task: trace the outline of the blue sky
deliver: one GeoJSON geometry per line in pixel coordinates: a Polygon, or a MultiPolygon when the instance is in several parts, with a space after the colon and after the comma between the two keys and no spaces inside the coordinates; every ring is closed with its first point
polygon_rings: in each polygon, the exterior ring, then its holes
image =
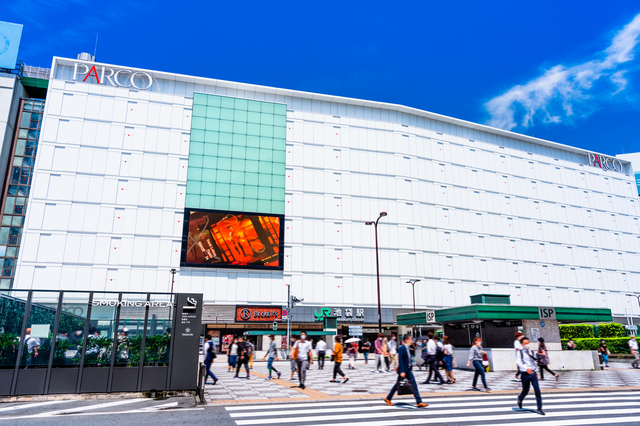
{"type": "Polygon", "coordinates": [[[117,0],[96,3],[77,0],[22,0],[3,6],[3,20],[24,24],[20,58],[28,65],[50,67],[52,56],[74,57],[81,51],[93,52],[96,34],[99,33],[97,59],[102,62],[402,104],[608,154],[622,153],[628,141],[631,152],[640,151],[640,2],[553,1],[519,2],[508,1],[480,2],[305,2],[178,2],[172,1],[136,2],[117,0]]]}

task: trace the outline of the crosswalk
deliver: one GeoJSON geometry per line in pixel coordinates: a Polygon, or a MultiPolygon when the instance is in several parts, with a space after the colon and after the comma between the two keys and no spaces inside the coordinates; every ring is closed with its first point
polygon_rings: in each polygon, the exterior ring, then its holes
{"type": "MultiPolygon", "coordinates": [[[[395,406],[387,406],[382,400],[366,400],[226,406],[226,411],[237,426],[271,424],[296,425],[308,425],[339,426],[347,423],[354,426],[379,426],[433,424],[484,424],[521,425],[526,422],[549,426],[564,425],[577,425],[640,424],[640,392],[599,392],[543,394],[543,409],[547,415],[542,416],[530,411],[513,411],[516,404],[516,395],[480,395],[476,397],[442,397],[424,401],[430,405],[425,409],[418,409],[413,399],[398,398],[394,399],[395,406]]],[[[536,408],[534,395],[530,394],[525,401],[523,407],[532,409],[536,408]]]]}

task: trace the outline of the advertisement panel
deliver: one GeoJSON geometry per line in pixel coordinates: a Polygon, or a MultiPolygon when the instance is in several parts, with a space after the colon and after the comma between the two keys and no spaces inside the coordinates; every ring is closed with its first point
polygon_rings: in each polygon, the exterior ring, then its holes
{"type": "Polygon", "coordinates": [[[640,173],[635,173],[635,178],[638,191],[639,196],[640,194],[640,173]]]}
{"type": "Polygon", "coordinates": [[[185,214],[182,249],[181,266],[194,267],[212,267],[279,270],[283,270],[283,239],[284,215],[278,215],[214,210],[188,209],[185,214]]]}
{"type": "Polygon", "coordinates": [[[270,322],[282,319],[282,307],[264,306],[244,306],[238,305],[236,307],[235,322],[270,322]]]}
{"type": "Polygon", "coordinates": [[[19,48],[23,27],[23,25],[0,21],[0,68],[15,69],[18,56],[19,48]]]}

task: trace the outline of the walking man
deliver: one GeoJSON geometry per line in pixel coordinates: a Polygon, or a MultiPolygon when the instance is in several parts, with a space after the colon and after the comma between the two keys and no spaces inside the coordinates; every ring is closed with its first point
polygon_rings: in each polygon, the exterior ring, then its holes
{"type": "Polygon", "coordinates": [[[345,376],[340,367],[342,362],[343,354],[343,347],[341,344],[341,340],[340,336],[335,336],[335,343],[333,351],[334,359],[333,379],[329,382],[335,383],[336,381],[337,383],[336,376],[339,375],[344,379],[343,383],[347,383],[349,379],[345,376]]]}
{"type": "Polygon", "coordinates": [[[308,365],[312,364],[313,360],[313,355],[311,349],[311,345],[306,339],[307,337],[306,332],[302,331],[300,335],[300,340],[297,341],[294,346],[294,350],[297,349],[297,356],[296,361],[299,379],[300,387],[305,390],[305,386],[306,374],[308,365]]]}
{"type": "Polygon", "coordinates": [[[216,357],[215,348],[210,335],[205,335],[204,339],[205,339],[203,350],[205,357],[204,363],[206,368],[205,385],[209,376],[213,379],[213,385],[215,385],[218,380],[215,376],[210,369],[213,362],[216,357]]]}
{"type": "Polygon", "coordinates": [[[318,369],[321,370],[324,368],[326,351],[327,347],[327,346],[321,336],[316,346],[318,361],[318,369]]]}
{"type": "Polygon", "coordinates": [[[374,345],[375,365],[375,372],[382,373],[383,355],[383,341],[382,343],[383,334],[379,333],[375,341],[374,345]]]}
{"type": "Polygon", "coordinates": [[[632,335],[628,343],[632,355],[633,355],[634,359],[632,363],[632,367],[635,368],[640,368],[640,355],[638,351],[638,344],[636,340],[636,336],[632,335]]]}
{"type": "Polygon", "coordinates": [[[291,335],[291,343],[290,347],[291,361],[291,375],[290,380],[293,380],[294,375],[297,370],[297,357],[294,357],[294,352],[293,350],[298,337],[297,335],[291,335]]]}
{"type": "Polygon", "coordinates": [[[521,341],[522,347],[516,360],[521,377],[522,385],[522,391],[517,399],[518,407],[522,410],[522,402],[527,395],[531,386],[533,386],[537,404],[537,413],[541,415],[546,415],[542,410],[542,399],[537,376],[537,364],[529,350],[529,339],[522,336],[521,341]]]}
{"type": "Polygon", "coordinates": [[[267,366],[268,370],[268,377],[266,380],[272,380],[272,370],[276,372],[278,377],[276,378],[280,379],[281,373],[273,365],[273,360],[278,361],[277,350],[278,350],[278,346],[275,341],[275,337],[274,333],[269,335],[270,340],[270,344],[266,354],[262,359],[268,358],[267,362],[268,362],[267,366]]]}
{"type": "Polygon", "coordinates": [[[428,335],[429,339],[427,343],[427,349],[426,347],[427,355],[426,362],[429,368],[429,374],[427,379],[423,384],[430,384],[432,374],[434,374],[434,379],[439,379],[439,385],[443,385],[445,382],[438,368],[439,361],[437,358],[437,354],[438,350],[442,351],[442,349],[438,347],[438,342],[434,340],[433,336],[430,332],[428,335]]]}
{"type": "Polygon", "coordinates": [[[418,408],[423,408],[428,406],[428,404],[424,404],[422,401],[415,378],[412,372],[412,364],[409,349],[413,342],[413,337],[409,334],[405,334],[403,338],[403,345],[398,350],[398,377],[397,381],[394,385],[389,394],[385,399],[386,405],[394,405],[391,401],[397,390],[400,381],[407,380],[412,384],[417,405],[418,408]]]}
{"type": "Polygon", "coordinates": [[[370,352],[371,346],[371,344],[368,339],[363,343],[362,347],[362,351],[364,355],[365,363],[366,364],[368,364],[368,357],[370,352]]]}
{"type": "Polygon", "coordinates": [[[244,364],[247,375],[247,379],[251,379],[250,378],[249,357],[250,347],[247,343],[243,341],[243,337],[238,337],[238,361],[234,378],[238,378],[241,367],[244,364]]]}
{"type": "MultiPolygon", "coordinates": [[[[515,349],[516,362],[519,355],[519,352],[522,348],[521,340],[523,337],[523,333],[519,331],[515,333],[514,349],[515,349]]],[[[517,371],[515,375],[515,379],[516,381],[520,381],[520,377],[521,371],[517,368],[516,367],[517,371]]]]}
{"type": "Polygon", "coordinates": [[[398,347],[397,343],[396,336],[395,334],[392,334],[391,339],[388,343],[388,348],[390,357],[390,361],[392,365],[391,367],[394,371],[397,367],[397,359],[398,347]]]}

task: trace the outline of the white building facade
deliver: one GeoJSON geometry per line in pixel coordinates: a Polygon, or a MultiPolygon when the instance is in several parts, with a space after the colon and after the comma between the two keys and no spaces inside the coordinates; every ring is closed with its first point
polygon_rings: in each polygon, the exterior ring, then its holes
{"type": "MultiPolygon", "coordinates": [[[[510,294],[512,304],[611,308],[615,316],[640,315],[637,301],[627,295],[640,293],[640,205],[630,162],[589,153],[579,149],[402,106],[58,58],[54,58],[41,137],[14,288],[169,292],[175,267],[175,292],[203,292],[206,305],[286,305],[287,286],[309,306],[377,307],[374,228],[365,224],[387,211],[378,228],[382,303],[385,308],[412,308],[412,288],[406,280],[420,279],[414,290],[418,309],[466,305],[472,293],[510,294]],[[186,208],[223,210],[284,215],[281,269],[198,267],[184,265],[186,208]],[[251,128],[251,106],[263,101],[261,125],[273,149],[256,151],[260,162],[268,155],[272,166],[251,185],[247,176],[240,196],[234,196],[233,170],[223,173],[222,146],[224,118],[193,117],[196,110],[220,114],[215,105],[235,105],[235,122],[245,119],[251,128]],[[210,147],[219,167],[206,194],[205,169],[193,154],[199,148],[206,155],[210,147]],[[265,178],[273,192],[270,198],[254,197],[254,187],[263,193],[265,178]],[[286,150],[286,161],[276,159],[281,149],[286,150]],[[207,140],[210,122],[216,139],[207,140]],[[278,136],[279,122],[287,134],[278,136]]],[[[243,175],[251,174],[249,146],[247,141],[243,175]]],[[[230,132],[252,132],[236,124],[230,132]]]]}

